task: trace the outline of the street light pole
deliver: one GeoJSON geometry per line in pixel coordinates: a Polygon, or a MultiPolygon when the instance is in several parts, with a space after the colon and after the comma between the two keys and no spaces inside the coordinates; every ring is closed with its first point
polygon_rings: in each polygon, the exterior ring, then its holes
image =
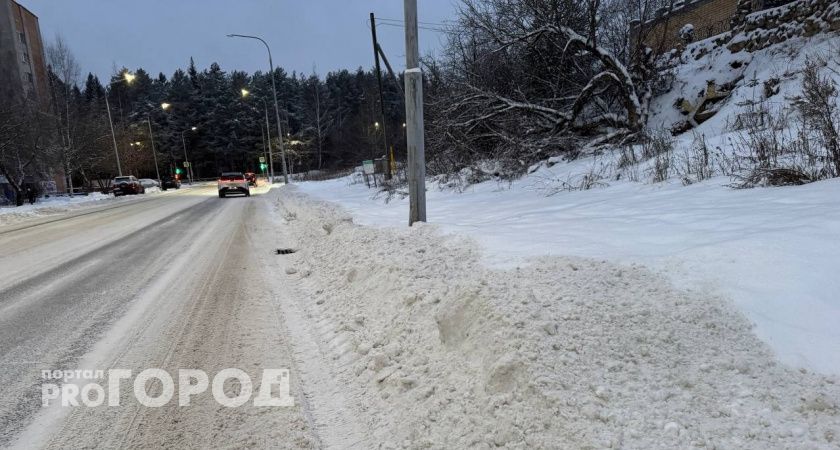
{"type": "MultiPolygon", "coordinates": [[[[266,127],[267,140],[268,144],[269,172],[269,176],[272,183],[274,178],[273,155],[273,151],[271,150],[270,133],[270,126],[268,108],[266,103],[264,99],[263,99],[265,115],[266,127]]],[[[284,160],[284,180],[286,175],[285,167],[285,157],[284,160]]],[[[281,146],[282,149],[282,138],[280,138],[281,146]]]]}
{"type": "MultiPolygon", "coordinates": [[[[262,160],[263,162],[268,161],[269,155],[268,156],[269,151],[269,147],[267,145],[266,133],[266,129],[261,124],[261,136],[263,145],[264,155],[262,160]]],[[[268,181],[270,175],[269,175],[268,171],[264,171],[268,181]]],[[[268,144],[270,145],[270,141],[268,144]]]]}
{"type": "Polygon", "coordinates": [[[273,61],[269,45],[262,39],[255,36],[235,34],[228,34],[227,37],[239,37],[260,40],[264,45],[268,52],[270,68],[270,75],[272,83],[272,90],[277,123],[278,139],[281,155],[284,180],[284,184],[289,182],[285,151],[283,142],[282,133],[276,87],[276,83],[274,79],[273,61]]]}
{"type": "Polygon", "coordinates": [[[123,74],[123,78],[115,81],[110,82],[107,86],[108,88],[105,93],[105,100],[107,113],[112,137],[118,171],[118,175],[122,176],[121,166],[117,143],[112,119],[108,97],[110,91],[110,87],[117,83],[124,81],[129,84],[134,80],[135,76],[126,70],[123,74]]]}
{"type": "Polygon", "coordinates": [[[185,161],[188,165],[187,169],[187,173],[189,181],[190,186],[191,185],[193,181],[192,172],[192,166],[190,162],[189,164],[189,160],[187,154],[187,150],[185,142],[185,138],[184,133],[188,130],[185,130],[181,132],[182,142],[184,154],[185,161]]]}
{"type": "MultiPolygon", "coordinates": [[[[268,158],[269,168],[268,175],[270,180],[273,181],[274,177],[273,156],[273,152],[271,151],[270,134],[270,126],[268,108],[267,103],[264,98],[261,96],[258,98],[263,102],[264,106],[267,138],[268,142],[268,158]]],[[[241,94],[243,98],[244,98],[250,95],[250,91],[246,89],[241,89],[241,94]]],[[[250,107],[256,111],[259,111],[252,106],[250,107]]]]}
{"type": "Polygon", "coordinates": [[[147,122],[149,130],[149,135],[155,166],[157,178],[158,183],[161,184],[161,180],[158,163],[156,156],[156,152],[154,144],[154,140],[151,123],[149,115],[147,117],[147,122]]]}
{"type": "Polygon", "coordinates": [[[105,98],[106,106],[110,128],[112,137],[115,155],[118,172],[118,176],[122,176],[120,160],[116,138],[113,124],[111,114],[109,102],[108,97],[109,92],[105,92],[105,98]]]}

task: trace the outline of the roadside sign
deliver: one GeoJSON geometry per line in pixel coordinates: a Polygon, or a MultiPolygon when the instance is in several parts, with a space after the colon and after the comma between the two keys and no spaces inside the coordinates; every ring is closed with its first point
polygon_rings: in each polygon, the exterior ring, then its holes
{"type": "Polygon", "coordinates": [[[186,161],[183,164],[184,167],[186,168],[190,166],[190,163],[186,161]]]}
{"type": "Polygon", "coordinates": [[[363,163],[363,168],[365,175],[374,174],[375,170],[374,161],[372,160],[364,160],[363,163]]]}
{"type": "Polygon", "coordinates": [[[265,158],[264,156],[260,156],[259,158],[259,162],[261,163],[265,163],[265,158]]]}

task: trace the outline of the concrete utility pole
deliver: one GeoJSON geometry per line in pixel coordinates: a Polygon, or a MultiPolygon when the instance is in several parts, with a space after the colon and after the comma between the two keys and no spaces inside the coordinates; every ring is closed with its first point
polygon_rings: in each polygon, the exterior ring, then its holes
{"type": "Polygon", "coordinates": [[[406,133],[408,160],[408,175],[410,206],[409,225],[419,221],[426,222],[425,176],[424,120],[423,115],[423,78],[420,63],[418,37],[417,0],[404,0],[406,55],[405,90],[406,120],[406,133]]]}
{"type": "MultiPolygon", "coordinates": [[[[384,153],[385,158],[388,158],[388,150],[386,118],[385,109],[383,87],[381,72],[376,29],[375,17],[373,12],[370,12],[370,18],[373,48],[375,60],[375,67],[378,84],[382,125],[382,129],[384,153]]],[[[390,161],[386,173],[386,179],[391,179],[390,161]]]]}

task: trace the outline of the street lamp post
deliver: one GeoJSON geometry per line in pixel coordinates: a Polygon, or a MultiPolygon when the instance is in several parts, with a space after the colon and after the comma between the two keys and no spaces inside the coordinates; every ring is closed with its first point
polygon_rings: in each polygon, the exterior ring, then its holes
{"type": "Polygon", "coordinates": [[[284,180],[284,184],[289,182],[285,151],[282,136],[282,131],[280,119],[279,108],[277,98],[276,84],[274,78],[273,62],[269,45],[262,39],[255,36],[235,34],[228,34],[227,37],[239,37],[259,40],[264,44],[268,52],[270,69],[270,75],[272,83],[272,90],[277,123],[278,139],[281,155],[284,180]]]}
{"type": "Polygon", "coordinates": [[[380,124],[377,120],[374,124],[374,126],[375,134],[374,139],[376,142],[374,146],[372,146],[371,151],[371,158],[375,160],[376,158],[376,148],[378,144],[379,138],[380,124]]]}
{"type": "Polygon", "coordinates": [[[110,87],[117,83],[124,81],[129,84],[134,80],[135,76],[127,71],[124,74],[122,79],[114,81],[108,84],[108,89],[105,93],[105,100],[107,113],[112,137],[118,171],[118,175],[122,176],[121,166],[117,143],[110,108],[108,96],[110,91],[110,87]]]}
{"type": "Polygon", "coordinates": [[[189,161],[187,154],[187,150],[185,140],[185,135],[186,131],[196,131],[197,127],[193,126],[188,130],[183,130],[181,133],[182,142],[184,154],[185,162],[187,162],[187,173],[190,185],[192,184],[193,180],[192,164],[189,161]]]}
{"type": "Polygon", "coordinates": [[[152,152],[156,171],[157,179],[158,183],[160,184],[162,180],[161,180],[159,168],[154,143],[154,138],[151,125],[150,116],[147,116],[147,121],[152,152]]]}
{"type": "MultiPolygon", "coordinates": [[[[188,158],[186,144],[185,139],[185,135],[186,131],[197,131],[197,126],[193,126],[188,130],[183,130],[180,132],[181,136],[185,162],[185,167],[190,186],[193,181],[193,176],[192,165],[188,158]]],[[[160,106],[162,110],[166,111],[173,105],[164,101],[160,106]]]]}
{"type": "MultiPolygon", "coordinates": [[[[274,177],[273,156],[273,151],[271,150],[270,135],[270,126],[268,108],[267,103],[264,98],[260,97],[260,100],[264,103],[265,118],[266,128],[268,147],[269,179],[273,182],[274,177]]],[[[246,89],[241,89],[241,94],[243,98],[247,97],[251,93],[246,89]]],[[[285,168],[285,160],[283,165],[284,169],[284,177],[286,173],[285,168]]],[[[282,147],[282,137],[281,140],[281,149],[282,147]]]]}

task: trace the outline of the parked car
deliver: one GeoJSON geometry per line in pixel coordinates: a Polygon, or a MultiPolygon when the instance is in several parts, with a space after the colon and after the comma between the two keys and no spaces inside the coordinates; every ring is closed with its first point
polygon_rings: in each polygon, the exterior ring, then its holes
{"type": "Polygon", "coordinates": [[[176,189],[180,189],[181,185],[180,179],[173,177],[166,177],[162,179],[161,188],[164,192],[165,191],[170,188],[176,189]]]}
{"type": "Polygon", "coordinates": [[[144,188],[145,189],[156,187],[159,187],[159,184],[157,180],[145,178],[146,179],[139,179],[139,181],[144,188]]]}
{"type": "Polygon", "coordinates": [[[256,186],[257,184],[257,175],[254,173],[249,172],[244,174],[246,179],[248,182],[250,186],[256,186]]]}
{"type": "Polygon", "coordinates": [[[248,182],[246,179],[244,174],[240,172],[225,172],[220,175],[218,182],[218,194],[220,198],[224,198],[230,193],[240,193],[250,197],[250,191],[248,182]]]}
{"type": "Polygon", "coordinates": [[[112,190],[115,196],[141,194],[145,193],[145,189],[138,179],[133,176],[120,176],[115,178],[114,177],[112,190]]]}

